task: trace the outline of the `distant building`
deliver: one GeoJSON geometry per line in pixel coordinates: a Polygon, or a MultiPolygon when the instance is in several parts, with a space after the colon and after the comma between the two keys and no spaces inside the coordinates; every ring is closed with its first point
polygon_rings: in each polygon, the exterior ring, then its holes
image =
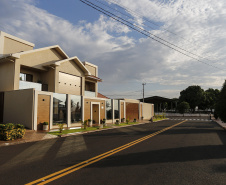
{"type": "MultiPolygon", "coordinates": [[[[155,105],[155,112],[161,112],[167,110],[175,110],[175,109],[177,106],[178,99],[173,99],[157,96],[151,96],[153,97],[148,97],[144,98],[144,102],[146,103],[150,103],[155,105]]],[[[143,99],[138,99],[142,102],[143,102],[143,99]]]]}

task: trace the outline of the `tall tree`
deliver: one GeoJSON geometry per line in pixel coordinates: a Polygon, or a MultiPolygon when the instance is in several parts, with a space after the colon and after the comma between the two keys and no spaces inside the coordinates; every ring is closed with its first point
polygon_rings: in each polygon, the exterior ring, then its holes
{"type": "Polygon", "coordinates": [[[216,110],[215,110],[217,114],[222,121],[226,122],[226,81],[225,81],[222,88],[220,93],[219,98],[216,105],[216,110]]]}
{"type": "Polygon", "coordinates": [[[177,108],[179,112],[180,113],[184,115],[184,113],[190,109],[189,103],[185,102],[181,102],[178,106],[177,108]]]}
{"type": "Polygon", "coordinates": [[[214,89],[210,88],[209,89],[205,91],[206,100],[205,103],[205,108],[210,109],[211,109],[211,113],[214,108],[217,101],[219,97],[220,91],[218,89],[214,89]]]}
{"type": "Polygon", "coordinates": [[[189,87],[182,91],[180,93],[179,101],[182,102],[184,101],[189,103],[190,107],[193,111],[194,113],[196,106],[198,106],[202,105],[203,102],[205,102],[205,93],[203,89],[199,86],[189,86],[189,87]]]}

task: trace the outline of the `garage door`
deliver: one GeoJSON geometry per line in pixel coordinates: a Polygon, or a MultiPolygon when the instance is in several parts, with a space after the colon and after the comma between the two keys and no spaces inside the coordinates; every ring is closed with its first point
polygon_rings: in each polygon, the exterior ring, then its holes
{"type": "Polygon", "coordinates": [[[138,120],[139,118],[139,104],[135,103],[126,103],[126,119],[130,118],[128,119],[133,120],[134,118],[138,120]]]}
{"type": "Polygon", "coordinates": [[[81,77],[76,76],[60,72],[59,73],[59,93],[69,94],[80,95],[81,95],[81,77]]]}

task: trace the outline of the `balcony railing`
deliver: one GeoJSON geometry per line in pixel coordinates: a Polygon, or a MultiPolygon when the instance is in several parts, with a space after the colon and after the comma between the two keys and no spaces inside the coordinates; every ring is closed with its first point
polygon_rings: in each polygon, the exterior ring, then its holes
{"type": "Polygon", "coordinates": [[[96,93],[91,91],[85,91],[85,96],[90,97],[96,97],[96,93]]]}
{"type": "Polygon", "coordinates": [[[31,82],[25,81],[20,81],[19,84],[19,89],[26,89],[35,88],[33,89],[41,91],[42,89],[42,84],[38,83],[31,82]]]}

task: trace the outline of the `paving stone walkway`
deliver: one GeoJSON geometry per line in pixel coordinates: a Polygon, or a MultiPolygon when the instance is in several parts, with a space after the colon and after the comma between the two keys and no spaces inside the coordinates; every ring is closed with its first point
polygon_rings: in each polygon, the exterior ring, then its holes
{"type": "Polygon", "coordinates": [[[56,138],[57,136],[49,134],[46,133],[48,132],[41,131],[37,132],[37,131],[30,130],[26,130],[26,131],[25,135],[23,139],[21,139],[10,141],[0,141],[0,147],[2,146],[13,145],[23,143],[38,141],[47,139],[56,138]]]}

